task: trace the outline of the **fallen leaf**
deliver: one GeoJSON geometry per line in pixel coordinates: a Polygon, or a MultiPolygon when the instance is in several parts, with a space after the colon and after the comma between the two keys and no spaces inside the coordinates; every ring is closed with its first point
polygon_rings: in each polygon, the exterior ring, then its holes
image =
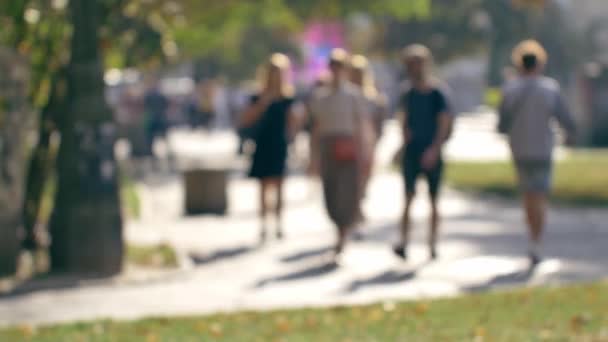
{"type": "Polygon", "coordinates": [[[210,331],[213,336],[217,337],[221,337],[223,334],[223,328],[220,324],[216,323],[215,323],[210,326],[210,331]]]}
{"type": "Polygon", "coordinates": [[[474,334],[475,338],[482,338],[482,340],[486,337],[486,333],[487,333],[485,328],[481,326],[479,326],[475,328],[474,334]]]}
{"type": "Polygon", "coordinates": [[[546,329],[544,329],[540,331],[538,336],[540,340],[550,340],[554,338],[554,334],[553,331],[546,329]]]}
{"type": "Polygon", "coordinates": [[[29,339],[29,338],[33,337],[36,333],[36,328],[30,325],[26,325],[20,325],[18,328],[18,330],[22,336],[29,339]]]}
{"type": "Polygon", "coordinates": [[[427,313],[429,309],[429,308],[428,304],[424,303],[418,303],[415,307],[414,309],[415,313],[419,315],[423,315],[427,313]]]}
{"type": "Polygon", "coordinates": [[[316,317],[312,316],[308,316],[306,319],[305,323],[307,327],[312,328],[316,328],[318,325],[318,321],[316,317]]]}
{"type": "Polygon", "coordinates": [[[195,328],[196,332],[201,333],[201,334],[207,331],[207,327],[205,323],[203,322],[199,322],[195,324],[195,328]]]}
{"type": "Polygon", "coordinates": [[[570,320],[570,327],[571,331],[575,332],[579,332],[589,323],[591,319],[590,315],[582,314],[583,315],[579,315],[573,316],[570,320]]]}
{"type": "Polygon", "coordinates": [[[383,310],[386,312],[391,312],[395,310],[396,306],[394,302],[388,301],[383,303],[383,310]]]}
{"type": "Polygon", "coordinates": [[[384,312],[380,309],[379,308],[371,311],[369,315],[369,320],[372,322],[377,322],[383,319],[384,317],[384,312]]]}
{"type": "Polygon", "coordinates": [[[150,333],[146,336],[146,342],[158,342],[159,340],[158,336],[156,334],[150,333]]]}
{"type": "Polygon", "coordinates": [[[276,326],[278,330],[282,333],[286,333],[290,331],[291,329],[291,325],[289,321],[286,317],[282,316],[281,316],[276,319],[276,326]]]}

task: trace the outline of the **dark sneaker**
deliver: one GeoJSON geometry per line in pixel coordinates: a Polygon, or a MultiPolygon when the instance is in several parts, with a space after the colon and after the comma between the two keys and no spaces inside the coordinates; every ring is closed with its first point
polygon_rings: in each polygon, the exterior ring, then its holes
{"type": "Polygon", "coordinates": [[[431,260],[435,260],[438,259],[438,254],[436,248],[431,248],[430,251],[430,258],[431,260]]]}
{"type": "Polygon", "coordinates": [[[529,259],[531,268],[533,268],[539,265],[542,261],[542,259],[538,253],[529,252],[529,259]]]}
{"type": "Polygon", "coordinates": [[[393,248],[393,253],[399,257],[404,260],[407,260],[408,258],[407,248],[404,246],[396,246],[394,247],[393,248]]]}

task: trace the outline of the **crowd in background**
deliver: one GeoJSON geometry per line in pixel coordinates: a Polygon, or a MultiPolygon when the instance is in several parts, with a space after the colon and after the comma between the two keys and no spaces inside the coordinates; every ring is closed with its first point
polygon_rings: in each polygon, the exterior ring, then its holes
{"type": "MultiPolygon", "coordinates": [[[[294,96],[293,86],[288,76],[289,60],[284,54],[274,54],[264,68],[265,73],[257,93],[252,96],[239,121],[239,126],[252,129],[249,138],[255,141],[256,147],[249,175],[260,181],[260,239],[263,243],[267,237],[268,216],[274,212],[277,239],[283,238],[282,219],[283,200],[282,192],[289,144],[302,126],[309,126],[311,139],[310,173],[321,178],[326,211],[338,230],[334,253],[337,262],[352,232],[366,223],[361,205],[372,171],[374,154],[388,110],[386,97],[377,90],[367,59],[359,55],[351,56],[343,49],[334,49],[328,59],[329,75],[318,81],[305,103],[294,96]]],[[[506,80],[499,112],[499,132],[507,136],[519,182],[529,235],[529,261],[533,267],[541,261],[540,245],[546,224],[546,207],[552,184],[553,151],[555,143],[551,127],[554,120],[560,124],[570,141],[575,135],[575,124],[557,81],[543,76],[548,54],[537,41],[524,41],[513,50],[512,60],[518,74],[506,80]]],[[[401,237],[392,252],[407,260],[410,231],[410,210],[416,195],[418,178],[424,177],[428,185],[430,207],[428,245],[430,259],[437,259],[441,217],[439,201],[445,164],[442,151],[452,132],[456,113],[452,105],[451,90],[433,75],[433,59],[431,51],[423,45],[410,45],[403,50],[402,62],[408,78],[398,91],[397,109],[400,113],[403,144],[401,155],[401,169],[404,182],[405,203],[400,227],[401,237]]],[[[399,196],[399,190],[395,192],[386,196],[399,196]]]]}
{"type": "MultiPolygon", "coordinates": [[[[288,154],[297,134],[305,130],[310,137],[308,174],[321,180],[327,213],[337,228],[337,241],[334,252],[337,261],[351,234],[364,225],[366,219],[361,204],[372,175],[376,146],[382,136],[385,119],[397,112],[401,124],[403,143],[399,158],[404,182],[405,203],[400,228],[401,238],[392,251],[401,258],[407,259],[410,230],[410,208],[416,196],[416,183],[423,176],[428,184],[430,206],[428,244],[430,259],[437,258],[440,221],[439,199],[445,164],[442,149],[451,135],[457,110],[453,105],[453,96],[448,86],[434,76],[432,52],[423,45],[412,45],[404,48],[401,62],[407,79],[395,89],[389,89],[393,96],[388,96],[378,89],[369,60],[361,55],[351,55],[343,49],[332,49],[327,61],[327,71],[307,90],[297,92],[291,74],[291,63],[286,55],[275,53],[260,69],[257,88],[249,94],[242,90],[229,91],[208,79],[194,84],[186,95],[169,97],[163,92],[158,79],[149,79],[138,95],[129,86],[117,103],[129,113],[142,113],[136,126],[142,128],[143,154],[150,154],[155,140],[164,137],[171,125],[185,124],[194,129],[222,127],[221,119],[239,134],[241,141],[238,153],[243,154],[243,142],[252,141],[255,147],[252,151],[249,176],[259,181],[260,243],[267,241],[270,223],[274,222],[276,239],[283,239],[283,189],[288,170],[288,154]],[[218,94],[222,90],[223,106],[218,106],[218,94]]],[[[505,79],[504,97],[500,109],[500,132],[508,137],[522,192],[531,242],[529,253],[532,265],[540,262],[540,243],[546,220],[546,201],[551,188],[553,137],[550,127],[552,119],[557,119],[569,137],[574,137],[574,124],[556,81],[541,76],[548,57],[542,46],[534,41],[526,41],[517,46],[513,53],[514,68],[505,79]]]]}

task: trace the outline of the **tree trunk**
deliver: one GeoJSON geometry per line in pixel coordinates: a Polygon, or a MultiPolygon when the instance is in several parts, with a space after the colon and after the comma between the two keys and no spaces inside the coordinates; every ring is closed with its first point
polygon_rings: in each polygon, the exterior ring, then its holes
{"type": "Polygon", "coordinates": [[[71,57],[68,70],[67,112],[59,120],[61,139],[57,160],[58,184],[50,229],[51,239],[51,266],[53,271],[100,274],[109,275],[120,272],[123,258],[122,220],[120,208],[117,165],[113,153],[115,134],[111,113],[105,101],[102,60],[98,46],[98,1],[84,0],[70,0],[70,6],[73,35],[71,45],[71,57]]]}
{"type": "Polygon", "coordinates": [[[28,105],[27,97],[30,75],[26,62],[10,50],[0,48],[0,277],[12,275],[16,270],[19,247],[18,232],[22,224],[21,216],[24,193],[25,173],[27,165],[28,137],[35,127],[33,120],[34,116],[28,105]]]}

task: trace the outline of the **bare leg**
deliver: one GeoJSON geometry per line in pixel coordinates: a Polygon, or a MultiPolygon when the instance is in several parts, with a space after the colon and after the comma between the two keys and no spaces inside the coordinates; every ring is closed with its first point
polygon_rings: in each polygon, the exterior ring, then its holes
{"type": "Polygon", "coordinates": [[[406,201],[403,216],[401,222],[401,229],[400,231],[401,235],[401,239],[399,244],[394,248],[394,252],[403,259],[407,259],[407,247],[409,243],[410,231],[410,217],[411,207],[415,198],[415,193],[408,193],[406,196],[406,201]]]}
{"type": "Polygon", "coordinates": [[[260,182],[260,237],[261,243],[265,243],[267,232],[267,221],[266,223],[267,217],[268,205],[267,200],[268,190],[269,184],[267,180],[263,179],[260,182]]]}
{"type": "Polygon", "coordinates": [[[431,259],[437,259],[437,246],[438,234],[440,222],[440,215],[438,205],[438,201],[435,196],[431,196],[431,215],[430,220],[429,243],[429,248],[431,259]]]}
{"type": "Polygon", "coordinates": [[[538,263],[539,259],[538,252],[538,246],[540,245],[545,226],[546,218],[547,198],[546,194],[530,192],[524,194],[524,205],[528,226],[531,245],[530,255],[533,263],[538,263]]]}
{"type": "Polygon", "coordinates": [[[415,198],[415,194],[407,194],[405,207],[401,223],[401,245],[406,246],[409,244],[410,226],[410,217],[411,207],[415,198]]]}
{"type": "Polygon", "coordinates": [[[351,227],[339,227],[338,232],[338,241],[336,246],[335,249],[336,258],[338,258],[341,254],[344,249],[347,240],[350,233],[352,229],[351,227]]]}
{"type": "Polygon", "coordinates": [[[277,178],[274,182],[276,193],[276,197],[275,211],[277,223],[277,228],[276,235],[278,239],[282,239],[284,235],[283,232],[283,223],[282,219],[283,211],[283,185],[284,183],[282,178],[277,178]]]}

